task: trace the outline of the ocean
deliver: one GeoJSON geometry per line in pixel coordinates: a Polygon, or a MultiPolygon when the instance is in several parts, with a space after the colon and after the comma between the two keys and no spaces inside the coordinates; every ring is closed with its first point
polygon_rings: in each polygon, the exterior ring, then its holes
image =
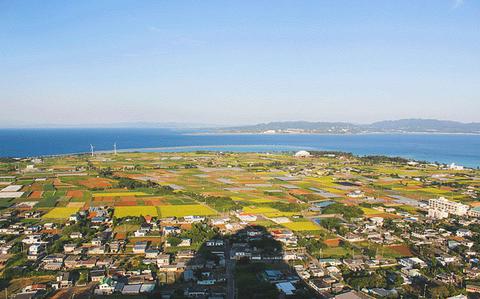
{"type": "Polygon", "coordinates": [[[377,134],[355,135],[291,134],[238,134],[202,135],[192,132],[161,129],[131,129],[120,128],[116,129],[0,129],[0,157],[25,157],[90,152],[90,144],[94,145],[96,151],[111,151],[115,142],[119,151],[186,151],[203,150],[249,152],[312,150],[344,151],[353,153],[357,155],[378,155],[397,156],[413,159],[433,162],[450,163],[472,167],[480,167],[480,135],[440,134],[377,134]]]}

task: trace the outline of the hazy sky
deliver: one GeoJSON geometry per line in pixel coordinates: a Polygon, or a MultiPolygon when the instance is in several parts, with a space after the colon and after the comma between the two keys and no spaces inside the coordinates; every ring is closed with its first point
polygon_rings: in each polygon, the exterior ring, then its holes
{"type": "Polygon", "coordinates": [[[480,0],[388,1],[384,0],[278,1],[180,1],[107,0],[97,1],[12,1],[0,0],[0,124],[43,123],[69,124],[144,121],[237,124],[284,120],[371,122],[377,120],[418,117],[480,122],[480,0]]]}

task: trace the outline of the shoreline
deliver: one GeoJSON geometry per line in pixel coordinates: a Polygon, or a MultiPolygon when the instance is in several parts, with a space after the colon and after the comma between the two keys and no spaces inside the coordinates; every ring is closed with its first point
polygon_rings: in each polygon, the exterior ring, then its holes
{"type": "Polygon", "coordinates": [[[480,133],[459,133],[437,132],[373,132],[351,133],[330,133],[322,132],[324,133],[308,132],[282,133],[273,133],[251,132],[198,132],[194,133],[184,133],[180,135],[193,136],[211,136],[234,135],[260,135],[264,136],[287,135],[318,135],[341,136],[349,136],[376,135],[459,135],[476,136],[480,136],[480,133]]]}

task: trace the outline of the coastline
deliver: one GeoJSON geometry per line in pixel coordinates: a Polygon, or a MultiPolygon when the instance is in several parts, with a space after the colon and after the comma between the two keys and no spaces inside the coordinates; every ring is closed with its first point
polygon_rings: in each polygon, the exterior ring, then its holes
{"type": "Polygon", "coordinates": [[[305,132],[296,134],[288,133],[267,134],[255,132],[238,132],[234,133],[206,131],[171,131],[165,132],[148,129],[132,130],[90,129],[76,130],[0,130],[0,141],[2,145],[0,156],[5,157],[32,157],[78,155],[89,153],[89,145],[93,144],[97,153],[111,153],[115,142],[119,152],[171,152],[202,151],[243,152],[274,152],[303,150],[348,152],[360,156],[375,155],[393,157],[401,157],[412,160],[436,162],[447,164],[453,163],[469,167],[476,168],[480,166],[480,154],[478,150],[480,143],[479,134],[454,133],[428,133],[424,132],[404,133],[368,132],[356,134],[332,134],[305,132]]]}
{"type": "Polygon", "coordinates": [[[344,133],[312,132],[278,133],[247,132],[197,132],[193,133],[183,133],[180,135],[193,136],[211,136],[234,135],[251,135],[272,136],[279,135],[277,136],[286,135],[318,135],[341,136],[351,136],[360,135],[358,136],[367,135],[456,135],[460,136],[463,135],[480,136],[480,133],[475,133],[461,132],[457,133],[443,132],[371,132],[349,133],[344,133]]]}

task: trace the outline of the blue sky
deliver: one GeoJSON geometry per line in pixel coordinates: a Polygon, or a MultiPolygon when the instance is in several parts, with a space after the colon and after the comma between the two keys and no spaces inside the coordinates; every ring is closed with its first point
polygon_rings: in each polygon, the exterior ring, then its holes
{"type": "Polygon", "coordinates": [[[236,124],[289,120],[369,122],[379,120],[416,117],[458,120],[467,122],[480,120],[480,2],[471,0],[391,1],[272,1],[107,1],[0,1],[0,124],[47,123],[69,124],[143,121],[236,124]]]}

